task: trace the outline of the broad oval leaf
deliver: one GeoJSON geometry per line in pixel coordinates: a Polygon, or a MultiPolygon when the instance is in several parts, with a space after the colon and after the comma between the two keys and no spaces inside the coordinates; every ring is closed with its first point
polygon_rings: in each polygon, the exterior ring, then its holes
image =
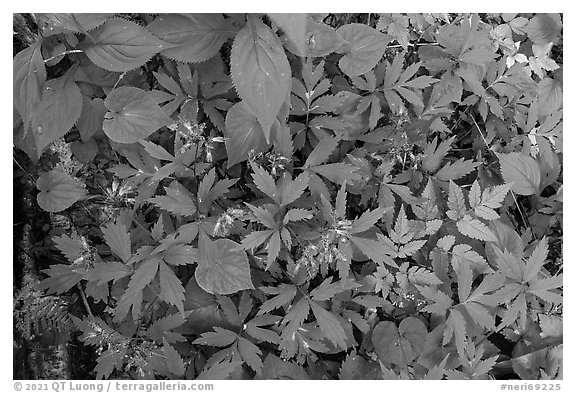
{"type": "Polygon", "coordinates": [[[351,77],[361,75],[371,70],[381,59],[391,38],[387,35],[382,33],[367,25],[356,23],[351,23],[340,27],[337,31],[338,35],[348,44],[343,47],[345,55],[340,59],[339,64],[340,69],[346,74],[351,77]]]}
{"type": "Polygon", "coordinates": [[[511,188],[516,194],[525,195],[539,194],[540,188],[541,173],[538,163],[532,158],[526,155],[514,152],[515,153],[501,154],[497,154],[501,167],[501,173],[505,183],[513,183],[511,188]]]}
{"type": "Polygon", "coordinates": [[[86,195],[85,185],[77,181],[66,173],[56,170],[41,174],[38,179],[36,185],[40,191],[37,196],[37,200],[40,207],[44,210],[50,212],[59,212],[64,210],[71,206],[86,195]]]}
{"type": "Polygon", "coordinates": [[[376,353],[382,362],[403,365],[408,364],[418,356],[424,347],[427,330],[423,322],[416,318],[412,317],[406,317],[400,324],[398,329],[393,322],[387,321],[380,322],[374,329],[372,336],[372,341],[374,345],[376,353]]]}
{"type": "Polygon", "coordinates": [[[141,66],[157,53],[172,46],[156,37],[147,30],[135,23],[119,18],[113,18],[108,20],[90,34],[90,38],[86,38],[82,46],[85,53],[93,63],[109,71],[120,72],[128,71],[141,66]]]}
{"type": "Polygon", "coordinates": [[[268,145],[265,140],[261,125],[256,117],[249,109],[245,102],[239,102],[230,108],[226,115],[224,135],[226,136],[225,142],[226,150],[228,154],[228,166],[229,168],[237,163],[248,159],[248,154],[252,149],[256,154],[265,151],[268,145]]]}
{"type": "Polygon", "coordinates": [[[552,13],[537,14],[531,19],[523,29],[528,35],[528,36],[535,44],[545,44],[556,41],[562,30],[562,23],[560,14],[552,13]]]}
{"type": "Polygon", "coordinates": [[[231,74],[232,80],[240,96],[257,118],[261,126],[267,141],[269,141],[271,128],[283,104],[289,97],[292,79],[291,68],[281,43],[279,39],[268,26],[254,16],[250,16],[248,23],[237,35],[232,46],[231,59],[231,74]]]}
{"type": "Polygon", "coordinates": [[[13,60],[13,96],[14,104],[21,116],[24,126],[25,134],[32,119],[32,114],[40,102],[42,97],[42,88],[46,81],[46,72],[41,52],[42,39],[40,39],[33,44],[16,55],[13,60]]]}
{"type": "Polygon", "coordinates": [[[32,124],[38,152],[41,154],[43,150],[55,140],[63,136],[69,131],[79,118],[82,110],[82,96],[80,90],[75,82],[74,76],[76,72],[77,67],[72,67],[66,74],[56,79],[50,80],[46,85],[42,99],[34,113],[32,124]]]}
{"type": "Polygon", "coordinates": [[[145,91],[134,87],[120,87],[110,92],[105,101],[106,108],[110,111],[106,113],[103,125],[103,129],[107,136],[114,141],[122,143],[134,143],[141,139],[144,139],[163,126],[171,122],[171,120],[154,101],[152,97],[145,91]]]}
{"type": "Polygon", "coordinates": [[[198,264],[195,273],[195,277],[200,287],[209,293],[218,294],[229,294],[237,292],[244,289],[254,289],[251,278],[249,263],[245,251],[241,249],[239,244],[231,240],[225,239],[219,239],[213,242],[213,254],[208,256],[208,264],[198,264]]]}
{"type": "Polygon", "coordinates": [[[221,14],[172,14],[168,15],[162,15],[155,19],[147,28],[157,37],[173,45],[173,47],[163,50],[162,54],[174,60],[185,62],[202,62],[209,59],[218,53],[223,43],[235,33],[227,23],[221,14]]]}
{"type": "Polygon", "coordinates": [[[98,152],[98,144],[94,139],[90,139],[85,142],[81,141],[76,141],[71,144],[70,147],[73,154],[78,160],[84,163],[89,163],[93,161],[96,156],[98,152]]]}

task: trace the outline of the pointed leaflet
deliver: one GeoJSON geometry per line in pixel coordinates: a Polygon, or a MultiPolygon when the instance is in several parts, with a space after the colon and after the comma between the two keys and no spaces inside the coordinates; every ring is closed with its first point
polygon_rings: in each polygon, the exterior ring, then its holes
{"type": "Polygon", "coordinates": [[[113,18],[108,20],[94,31],[90,33],[90,38],[85,38],[80,47],[93,63],[109,71],[118,72],[128,71],[143,65],[154,55],[162,50],[173,46],[157,38],[144,28],[135,23],[119,18],[113,18]]]}
{"type": "Polygon", "coordinates": [[[118,348],[113,347],[103,352],[97,359],[97,364],[94,370],[97,374],[96,379],[108,378],[114,369],[121,370],[124,363],[124,358],[126,355],[128,348],[124,347],[118,348]]]}
{"type": "Polygon", "coordinates": [[[115,223],[111,222],[101,229],[105,240],[114,254],[120,258],[126,263],[132,255],[131,250],[131,245],[130,234],[124,224],[119,221],[115,223]]]}
{"type": "Polygon", "coordinates": [[[187,216],[192,216],[196,211],[196,205],[186,188],[179,183],[175,181],[169,187],[165,187],[166,195],[164,196],[157,196],[149,199],[149,201],[155,203],[160,208],[168,211],[176,215],[187,216]]]}
{"type": "Polygon", "coordinates": [[[439,168],[442,161],[448,152],[452,143],[453,143],[456,137],[454,136],[443,141],[436,146],[437,138],[427,145],[422,162],[422,165],[425,170],[429,172],[435,172],[439,168]]]}
{"type": "Polygon", "coordinates": [[[71,236],[64,234],[58,237],[58,236],[53,237],[52,240],[55,244],[58,249],[63,253],[71,264],[78,258],[82,255],[85,246],[82,238],[74,231],[71,236]]]}
{"type": "Polygon", "coordinates": [[[154,20],[147,28],[157,37],[169,43],[173,46],[163,50],[162,54],[171,59],[183,62],[189,62],[198,63],[209,59],[218,53],[223,43],[229,38],[233,36],[234,31],[227,23],[221,14],[214,13],[212,14],[173,14],[161,15],[154,20]]]}
{"type": "Polygon", "coordinates": [[[346,341],[346,333],[343,326],[335,316],[334,314],[326,310],[320,306],[314,301],[310,301],[310,305],[322,332],[326,338],[332,342],[335,346],[339,346],[342,350],[347,348],[346,341]]]}
{"type": "Polygon", "coordinates": [[[391,40],[390,36],[383,34],[371,27],[363,24],[355,23],[350,23],[340,27],[337,31],[338,35],[347,43],[339,50],[345,54],[338,63],[341,70],[347,75],[352,77],[364,74],[374,68],[381,59],[385,51],[388,44],[391,40]]]}
{"type": "Polygon", "coordinates": [[[295,286],[286,284],[282,284],[276,288],[264,287],[259,289],[268,294],[272,294],[276,296],[264,302],[260,307],[258,311],[257,315],[262,315],[291,302],[295,297],[297,288],[295,286]]]}
{"type": "Polygon", "coordinates": [[[128,287],[119,300],[114,311],[115,316],[114,319],[117,322],[124,320],[131,308],[133,320],[137,320],[140,316],[142,300],[142,292],[145,287],[152,282],[155,277],[158,270],[160,259],[153,257],[147,260],[138,267],[132,276],[128,285],[128,287]]]}
{"type": "Polygon", "coordinates": [[[153,157],[161,160],[170,161],[174,161],[175,158],[161,146],[143,139],[137,141],[144,147],[145,151],[153,157]]]}
{"type": "Polygon", "coordinates": [[[320,164],[327,160],[330,154],[335,150],[337,146],[339,141],[335,138],[329,135],[327,135],[319,141],[317,145],[314,147],[313,151],[309,154],[304,166],[305,167],[315,166],[320,164]]]}
{"type": "Polygon", "coordinates": [[[231,59],[231,77],[240,96],[257,118],[261,126],[267,141],[270,140],[271,127],[282,105],[288,98],[291,88],[291,69],[279,38],[274,34],[272,30],[254,15],[249,15],[247,24],[237,35],[232,46],[231,59]]]}
{"type": "Polygon", "coordinates": [[[32,129],[36,142],[37,150],[39,154],[49,145],[54,141],[63,136],[69,131],[79,118],[82,110],[82,97],[80,90],[75,82],[75,76],[77,68],[74,66],[67,71],[65,75],[47,82],[40,103],[34,108],[34,112],[32,120],[32,129]]]}
{"type": "Polygon", "coordinates": [[[257,117],[252,113],[245,102],[241,101],[230,108],[226,115],[224,134],[225,138],[225,144],[228,157],[228,169],[237,163],[248,159],[250,151],[254,151],[255,154],[265,151],[268,145],[265,139],[262,127],[258,121],[257,117]]]}
{"type": "Polygon", "coordinates": [[[226,360],[219,363],[214,364],[209,368],[203,371],[198,375],[197,380],[222,380],[226,379],[242,365],[242,361],[226,361],[226,360]]]}
{"type": "Polygon", "coordinates": [[[210,293],[217,294],[229,294],[237,292],[244,289],[253,289],[250,273],[250,268],[246,254],[240,247],[239,243],[226,239],[218,239],[212,243],[211,251],[206,255],[207,259],[207,263],[198,265],[195,272],[195,276],[198,283],[201,288],[210,293]]]}
{"type": "Polygon", "coordinates": [[[167,370],[172,374],[176,376],[183,376],[186,369],[186,367],[181,357],[177,351],[169,344],[165,337],[162,338],[163,344],[163,350],[165,358],[165,362],[167,370]]]}
{"type": "Polygon", "coordinates": [[[88,270],[84,276],[86,280],[91,281],[96,281],[98,285],[100,285],[111,281],[115,282],[120,279],[128,275],[130,271],[127,265],[123,263],[115,262],[107,262],[103,263],[95,263],[92,269],[88,270]]]}
{"type": "Polygon", "coordinates": [[[496,154],[500,162],[502,176],[506,183],[513,183],[511,188],[516,194],[525,195],[539,194],[540,188],[541,173],[538,163],[531,156],[519,153],[496,154]]]}
{"type": "Polygon", "coordinates": [[[183,303],[185,297],[184,294],[184,287],[170,266],[163,261],[160,261],[159,276],[160,280],[161,296],[164,301],[177,307],[181,314],[185,313],[183,303]]]}
{"type": "Polygon", "coordinates": [[[270,174],[265,170],[257,164],[252,162],[251,166],[254,172],[252,175],[255,184],[258,188],[261,191],[272,199],[278,204],[280,200],[280,196],[274,180],[270,174]]]}
{"type": "Polygon", "coordinates": [[[238,338],[238,334],[230,330],[216,326],[213,328],[214,332],[206,332],[201,335],[202,336],[198,338],[192,343],[195,344],[206,345],[218,347],[225,347],[235,342],[238,338]]]}
{"type": "Polygon", "coordinates": [[[26,133],[34,111],[37,107],[42,97],[42,89],[46,81],[46,72],[41,52],[42,39],[38,39],[35,43],[18,53],[13,60],[13,96],[14,104],[18,110],[23,121],[24,131],[26,133]]]}
{"type": "Polygon", "coordinates": [[[85,197],[87,193],[84,184],[76,180],[66,173],[56,170],[51,171],[40,175],[36,183],[37,188],[40,192],[37,195],[37,202],[42,209],[49,212],[59,212],[68,208],[81,199],[85,197]]]}
{"type": "Polygon", "coordinates": [[[75,266],[60,264],[52,264],[49,269],[43,269],[42,273],[46,274],[50,277],[41,281],[38,287],[39,290],[48,290],[47,294],[55,293],[60,294],[67,291],[81,281],[83,277],[82,273],[77,272],[75,266]]]}
{"type": "Polygon", "coordinates": [[[530,256],[526,264],[524,271],[523,278],[526,283],[536,278],[545,263],[546,259],[548,255],[548,242],[545,236],[538,244],[530,256]]]}
{"type": "Polygon", "coordinates": [[[392,209],[380,207],[379,208],[369,211],[364,212],[361,216],[352,222],[352,226],[348,233],[353,234],[364,232],[374,226],[377,221],[388,211],[392,209]]]}
{"type": "Polygon", "coordinates": [[[112,90],[108,95],[105,101],[106,108],[110,111],[106,113],[103,125],[103,129],[107,136],[115,142],[126,143],[134,143],[144,139],[163,126],[168,124],[172,121],[154,101],[152,97],[145,91],[138,88],[124,86],[112,90]]]}
{"type": "Polygon", "coordinates": [[[296,179],[286,182],[282,188],[280,198],[280,205],[285,206],[293,202],[301,196],[304,191],[308,186],[309,180],[309,176],[307,172],[302,172],[296,179]]]}
{"type": "Polygon", "coordinates": [[[494,233],[491,229],[479,220],[472,217],[466,214],[462,219],[456,222],[456,225],[459,231],[463,234],[474,239],[495,242],[497,241],[496,235],[494,233]]]}
{"type": "Polygon", "coordinates": [[[478,162],[474,162],[474,160],[465,160],[461,158],[456,161],[447,163],[435,174],[436,178],[443,181],[456,180],[468,174],[474,170],[478,166],[482,164],[478,162]]]}
{"type": "Polygon", "coordinates": [[[260,357],[262,354],[261,350],[254,344],[248,340],[242,337],[239,337],[238,344],[238,348],[243,360],[258,374],[261,374],[262,370],[262,361],[260,357]]]}

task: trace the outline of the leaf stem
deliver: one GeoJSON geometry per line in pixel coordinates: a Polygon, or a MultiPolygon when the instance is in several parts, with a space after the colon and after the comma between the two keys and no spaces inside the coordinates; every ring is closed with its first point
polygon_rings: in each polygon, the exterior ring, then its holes
{"type": "Polygon", "coordinates": [[[81,50],[76,49],[72,50],[66,51],[56,55],[44,60],[44,63],[47,63],[58,58],[59,57],[64,56],[70,54],[79,53],[83,53],[83,51],[81,50]]]}

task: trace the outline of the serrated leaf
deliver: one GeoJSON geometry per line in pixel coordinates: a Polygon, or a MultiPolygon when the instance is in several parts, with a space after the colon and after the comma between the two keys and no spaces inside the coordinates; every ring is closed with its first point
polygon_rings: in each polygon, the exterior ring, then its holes
{"type": "Polygon", "coordinates": [[[257,118],[250,110],[245,102],[239,102],[230,108],[226,115],[224,135],[226,137],[225,144],[228,157],[228,166],[229,168],[237,163],[248,159],[250,150],[257,154],[266,150],[267,145],[262,128],[257,118]]]}
{"type": "Polygon", "coordinates": [[[132,255],[131,250],[130,234],[124,224],[118,221],[115,223],[111,222],[101,229],[105,240],[111,249],[113,253],[126,262],[129,260],[132,255]]]}
{"type": "Polygon", "coordinates": [[[201,288],[210,293],[221,294],[229,294],[237,292],[244,289],[253,289],[254,287],[251,280],[249,263],[245,251],[241,249],[239,244],[231,240],[225,239],[219,239],[213,242],[213,254],[208,255],[208,263],[197,266],[195,273],[196,280],[201,288]]]}
{"type": "Polygon", "coordinates": [[[39,154],[54,141],[65,135],[79,119],[82,109],[82,96],[79,88],[75,82],[75,76],[77,68],[74,66],[67,71],[65,75],[47,82],[42,95],[42,99],[34,109],[32,120],[32,131],[36,141],[36,146],[39,154]]]}
{"type": "Polygon", "coordinates": [[[296,294],[296,287],[292,285],[282,284],[276,288],[259,288],[263,290],[268,289],[272,292],[265,291],[276,295],[278,295],[266,301],[261,305],[258,311],[257,315],[262,315],[282,306],[291,302],[294,298],[296,294]]]}
{"type": "Polygon", "coordinates": [[[165,337],[163,337],[163,351],[165,358],[165,362],[167,370],[172,374],[176,376],[183,376],[186,369],[186,367],[181,357],[177,351],[169,344],[165,337]]]}
{"type": "Polygon", "coordinates": [[[58,264],[52,264],[49,269],[44,269],[41,271],[51,277],[43,279],[38,286],[38,290],[48,290],[47,294],[55,293],[56,294],[60,294],[66,292],[82,280],[83,276],[81,273],[76,271],[76,267],[70,265],[58,264]]]}
{"type": "Polygon", "coordinates": [[[349,236],[349,240],[360,249],[361,252],[369,258],[378,263],[382,263],[382,262],[394,267],[397,267],[397,265],[391,257],[391,256],[396,254],[396,251],[391,248],[390,245],[380,240],[375,240],[362,238],[357,236],[349,236]]]}
{"type": "Polygon", "coordinates": [[[538,164],[532,157],[519,153],[514,153],[502,154],[496,153],[501,165],[501,173],[506,183],[512,183],[511,189],[516,193],[522,195],[528,195],[539,194],[540,190],[541,172],[538,164]]]}
{"type": "Polygon", "coordinates": [[[290,222],[292,222],[310,219],[314,216],[312,214],[309,210],[301,209],[290,209],[285,215],[283,219],[283,223],[286,224],[290,222]]]}
{"type": "Polygon", "coordinates": [[[456,137],[454,136],[441,142],[436,146],[437,138],[428,144],[425,150],[424,155],[422,162],[423,168],[429,172],[435,172],[439,168],[442,161],[448,152],[450,148],[456,137]]]}
{"type": "Polygon", "coordinates": [[[491,229],[479,220],[473,218],[466,214],[463,218],[456,222],[456,225],[459,231],[463,234],[474,239],[486,241],[496,242],[497,240],[496,236],[491,229]]]}
{"type": "Polygon", "coordinates": [[[487,269],[488,265],[485,259],[479,254],[475,251],[473,251],[470,245],[464,244],[457,244],[452,250],[452,260],[451,262],[455,269],[461,264],[465,264],[472,267],[476,271],[483,272],[487,269]]]}
{"type": "Polygon", "coordinates": [[[41,52],[42,39],[38,39],[37,41],[14,56],[13,63],[13,96],[14,104],[18,110],[22,119],[24,128],[24,133],[26,133],[34,112],[42,98],[42,89],[46,81],[46,72],[41,52]]]}
{"type": "Polygon", "coordinates": [[[81,46],[86,54],[93,63],[109,71],[118,72],[124,72],[142,66],[157,53],[173,45],[171,45],[157,38],[146,29],[133,22],[118,18],[107,19],[105,23],[90,33],[90,38],[86,38],[81,46]]]}
{"type": "Polygon", "coordinates": [[[347,75],[351,77],[362,75],[374,68],[381,59],[391,38],[384,34],[367,25],[358,23],[350,23],[344,25],[337,30],[338,35],[348,44],[344,46],[344,55],[340,60],[338,64],[340,69],[347,75]]]}
{"type": "Polygon", "coordinates": [[[332,182],[337,184],[341,184],[345,181],[348,183],[353,183],[360,179],[360,175],[356,173],[359,168],[351,164],[341,163],[334,163],[332,164],[328,164],[311,167],[310,166],[309,170],[325,177],[332,182]]]}
{"type": "Polygon", "coordinates": [[[170,266],[161,260],[160,265],[159,272],[161,295],[164,301],[177,307],[182,315],[184,312],[183,302],[185,297],[184,294],[184,288],[180,280],[176,275],[170,266]]]}
{"type": "Polygon", "coordinates": [[[197,248],[188,245],[180,244],[174,244],[162,252],[162,257],[166,263],[177,266],[196,263],[198,260],[198,252],[197,248]]]}
{"type": "Polygon", "coordinates": [[[266,241],[274,232],[273,230],[264,230],[262,231],[253,231],[244,238],[241,244],[244,249],[255,249],[266,241]]]}
{"type": "Polygon", "coordinates": [[[562,31],[562,23],[560,14],[554,13],[544,13],[535,15],[522,29],[535,44],[546,44],[555,41],[562,31]]]}
{"type": "Polygon", "coordinates": [[[257,164],[252,162],[251,165],[254,173],[252,175],[255,184],[258,188],[262,192],[278,203],[280,200],[280,196],[274,180],[272,176],[265,170],[257,164]]]}
{"type": "Polygon", "coordinates": [[[127,347],[123,347],[117,348],[113,347],[103,352],[97,359],[97,364],[94,370],[97,374],[96,379],[108,378],[114,370],[114,369],[121,370],[124,363],[124,358],[127,352],[127,347]]]}
{"type": "Polygon", "coordinates": [[[309,180],[309,176],[307,172],[303,172],[295,179],[285,183],[285,186],[282,188],[280,198],[280,205],[285,206],[295,201],[302,195],[304,191],[308,186],[309,180]]]}
{"type": "Polygon", "coordinates": [[[380,207],[379,208],[369,211],[364,212],[361,216],[353,221],[351,228],[347,233],[354,234],[363,232],[373,227],[376,223],[387,211],[392,209],[380,207]]]}
{"type": "Polygon", "coordinates": [[[346,338],[346,333],[343,326],[335,316],[335,315],[321,307],[314,301],[310,301],[310,306],[319,325],[320,329],[327,339],[331,341],[336,346],[342,349],[347,349],[346,338]]]}
{"type": "Polygon", "coordinates": [[[158,105],[154,101],[148,93],[138,88],[124,86],[112,90],[108,95],[105,101],[106,108],[110,111],[106,113],[103,125],[103,129],[107,136],[115,142],[126,143],[134,143],[146,138],[160,128],[172,122],[172,121],[158,105]]]}
{"type": "Polygon", "coordinates": [[[307,23],[307,13],[269,13],[268,15],[277,26],[283,30],[297,50],[299,56],[305,56],[306,52],[306,44],[305,40],[307,23]]]}
{"type": "Polygon", "coordinates": [[[73,232],[71,237],[65,234],[61,236],[56,236],[51,239],[55,244],[58,249],[64,254],[70,263],[74,263],[75,260],[81,256],[84,251],[85,246],[83,240],[77,233],[73,232]]]}
{"type": "Polygon", "coordinates": [[[465,176],[473,171],[477,167],[481,164],[472,160],[465,160],[461,158],[456,161],[451,163],[450,162],[445,165],[437,172],[435,176],[440,180],[445,181],[450,181],[459,179],[465,176]]]}
{"type": "Polygon", "coordinates": [[[37,195],[37,202],[42,209],[49,212],[59,212],[68,208],[86,196],[87,192],[84,184],[76,180],[66,173],[57,170],[53,170],[49,172],[41,174],[36,182],[36,186],[40,192],[37,195]]]}
{"type": "Polygon", "coordinates": [[[467,209],[463,193],[461,189],[458,185],[451,181],[450,180],[449,189],[449,193],[447,205],[450,210],[446,213],[448,217],[453,220],[457,220],[463,217],[467,209]]]}
{"type": "Polygon", "coordinates": [[[209,59],[218,53],[222,45],[227,39],[232,37],[234,32],[232,28],[227,23],[221,14],[213,13],[209,14],[168,14],[157,17],[147,28],[157,37],[166,42],[172,44],[172,47],[162,50],[162,54],[174,60],[185,62],[199,63],[209,59]]]}
{"type": "Polygon", "coordinates": [[[178,187],[174,183],[169,187],[165,187],[166,195],[164,196],[159,196],[151,198],[150,201],[157,205],[160,208],[168,211],[176,215],[189,216],[193,215],[196,211],[196,205],[195,203],[185,188],[178,183],[178,187]]]}
{"type": "Polygon", "coordinates": [[[291,89],[291,68],[279,38],[257,17],[249,14],[249,20],[236,36],[232,47],[231,58],[231,78],[240,96],[257,118],[261,126],[267,142],[270,140],[270,134],[273,123],[283,104],[289,96],[291,89]]]}
{"type": "Polygon", "coordinates": [[[538,274],[544,265],[546,261],[548,254],[548,241],[545,236],[538,244],[530,256],[526,264],[524,271],[523,278],[526,283],[536,278],[538,274]]]}
{"type": "Polygon", "coordinates": [[[261,350],[255,345],[253,343],[242,337],[240,337],[238,341],[238,348],[243,360],[258,374],[261,374],[262,370],[262,361],[260,357],[262,354],[261,350]]]}
{"type": "Polygon", "coordinates": [[[117,262],[106,262],[102,263],[95,263],[92,269],[89,269],[84,276],[86,280],[91,281],[97,281],[98,285],[100,285],[111,281],[115,282],[120,279],[128,275],[130,272],[129,268],[125,264],[117,262]]]}
{"type": "Polygon", "coordinates": [[[159,267],[160,259],[152,257],[140,265],[132,276],[126,290],[122,295],[116,306],[114,319],[117,323],[123,320],[132,308],[132,316],[134,320],[137,320],[140,316],[142,300],[143,299],[142,294],[143,289],[150,284],[155,277],[159,267]]]}
{"type": "Polygon", "coordinates": [[[226,379],[242,365],[242,361],[222,361],[222,362],[214,364],[204,371],[198,375],[197,380],[222,380],[226,379]]]}

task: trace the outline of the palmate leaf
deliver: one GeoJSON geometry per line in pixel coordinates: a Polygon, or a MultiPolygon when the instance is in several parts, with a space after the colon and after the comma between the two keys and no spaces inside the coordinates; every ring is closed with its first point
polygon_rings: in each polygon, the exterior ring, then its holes
{"type": "Polygon", "coordinates": [[[152,97],[144,90],[138,88],[125,86],[114,89],[110,92],[105,101],[107,111],[103,125],[103,129],[107,136],[115,142],[126,143],[134,143],[146,138],[161,127],[167,125],[172,121],[158,105],[154,101],[152,97]]]}
{"type": "Polygon", "coordinates": [[[130,271],[127,265],[123,263],[115,262],[105,262],[101,263],[95,263],[92,269],[88,270],[84,276],[85,279],[89,281],[95,281],[99,285],[106,283],[110,281],[116,282],[118,280],[129,275],[130,271]]]}
{"type": "Polygon", "coordinates": [[[291,68],[281,43],[279,39],[270,28],[254,15],[249,15],[247,23],[237,35],[232,46],[231,59],[231,75],[234,85],[240,96],[257,118],[262,128],[266,141],[270,141],[271,127],[284,102],[288,99],[291,89],[291,68]]]}
{"type": "Polygon", "coordinates": [[[128,287],[121,297],[114,312],[114,320],[117,322],[124,320],[131,308],[132,310],[132,317],[135,321],[138,319],[141,311],[142,297],[142,292],[146,286],[148,286],[156,276],[160,262],[159,258],[153,257],[140,264],[131,278],[128,287]]]}
{"type": "Polygon", "coordinates": [[[297,289],[294,285],[282,284],[278,288],[270,287],[265,287],[259,288],[263,291],[268,294],[276,295],[276,296],[264,302],[260,307],[258,311],[258,315],[262,315],[267,313],[273,310],[283,306],[291,302],[294,298],[296,294],[297,289]]]}
{"type": "Polygon", "coordinates": [[[146,29],[133,22],[118,18],[111,18],[95,30],[90,33],[90,38],[86,37],[80,47],[93,63],[109,71],[118,72],[128,71],[143,65],[158,52],[173,46],[173,45],[163,41],[153,35],[146,29]]]}
{"type": "Polygon", "coordinates": [[[346,333],[342,325],[333,313],[326,310],[320,306],[314,301],[310,301],[310,306],[321,330],[325,337],[335,345],[343,349],[347,349],[346,338],[346,333]]]}
{"type": "Polygon", "coordinates": [[[250,163],[254,173],[252,175],[253,180],[256,187],[266,195],[272,199],[278,204],[280,204],[280,194],[275,182],[272,176],[265,170],[257,164],[252,162],[250,163]]]}
{"type": "Polygon", "coordinates": [[[79,88],[75,82],[75,76],[77,67],[73,66],[61,77],[48,81],[43,91],[42,98],[37,107],[35,106],[32,121],[32,129],[36,142],[37,151],[41,154],[44,149],[54,141],[63,136],[68,132],[80,117],[82,109],[82,96],[79,88]]]}
{"type": "Polygon", "coordinates": [[[160,15],[148,26],[148,30],[163,41],[170,43],[172,47],[162,50],[162,54],[171,59],[183,62],[199,63],[209,59],[218,53],[223,43],[235,33],[234,29],[226,23],[226,21],[221,14],[214,13],[212,14],[174,14],[160,15]]]}
{"type": "Polygon", "coordinates": [[[38,39],[35,43],[18,53],[13,60],[13,95],[14,105],[18,110],[22,119],[24,128],[24,133],[26,133],[34,112],[42,98],[42,90],[46,81],[46,71],[41,52],[42,39],[38,39]]]}
{"type": "Polygon", "coordinates": [[[86,196],[87,192],[84,184],[76,180],[66,173],[56,170],[51,171],[40,175],[36,183],[39,192],[37,196],[37,202],[42,209],[49,212],[59,212],[68,208],[86,196]]]}
{"type": "Polygon", "coordinates": [[[281,183],[280,192],[280,206],[285,206],[295,201],[303,194],[304,190],[308,187],[309,179],[309,174],[306,172],[302,172],[298,177],[293,180],[291,180],[289,175],[286,173],[283,178],[281,183]]]}
{"type": "Polygon", "coordinates": [[[56,294],[60,294],[69,290],[74,286],[81,281],[84,275],[82,271],[78,271],[78,268],[74,266],[61,264],[52,264],[49,269],[41,270],[50,277],[43,279],[37,287],[41,290],[47,290],[47,294],[55,293],[56,294]]]}
{"type": "Polygon", "coordinates": [[[160,208],[168,211],[176,215],[187,216],[192,216],[196,211],[196,205],[190,194],[180,183],[175,182],[169,187],[165,187],[166,195],[164,196],[157,196],[149,199],[160,208]]]}

